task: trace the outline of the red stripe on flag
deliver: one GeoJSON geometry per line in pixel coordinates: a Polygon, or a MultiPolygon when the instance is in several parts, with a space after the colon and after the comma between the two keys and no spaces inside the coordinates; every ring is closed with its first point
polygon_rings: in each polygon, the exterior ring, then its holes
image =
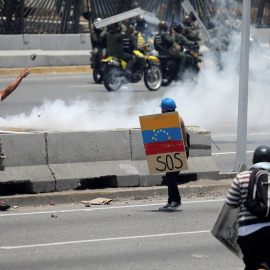
{"type": "Polygon", "coordinates": [[[164,142],[160,142],[144,144],[146,155],[153,155],[161,153],[179,152],[183,152],[185,151],[185,147],[184,146],[183,141],[168,141],[164,142]]]}

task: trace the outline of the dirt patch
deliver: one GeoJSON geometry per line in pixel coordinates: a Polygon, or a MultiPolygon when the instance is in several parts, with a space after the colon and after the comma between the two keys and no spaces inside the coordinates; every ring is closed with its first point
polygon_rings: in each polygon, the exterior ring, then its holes
{"type": "Polygon", "coordinates": [[[1,130],[4,131],[20,132],[29,132],[32,130],[20,128],[6,127],[2,127],[1,130]]]}

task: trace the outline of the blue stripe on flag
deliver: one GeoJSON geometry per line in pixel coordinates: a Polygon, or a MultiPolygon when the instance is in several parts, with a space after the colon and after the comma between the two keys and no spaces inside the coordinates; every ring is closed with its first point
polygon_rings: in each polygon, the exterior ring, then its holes
{"type": "Polygon", "coordinates": [[[160,129],[148,130],[142,131],[142,135],[144,144],[158,142],[173,141],[177,140],[179,141],[183,140],[180,126],[175,128],[166,128],[160,129]]]}

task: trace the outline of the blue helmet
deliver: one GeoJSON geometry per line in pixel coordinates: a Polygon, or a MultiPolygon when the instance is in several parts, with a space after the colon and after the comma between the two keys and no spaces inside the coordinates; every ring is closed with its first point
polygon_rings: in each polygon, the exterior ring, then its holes
{"type": "Polygon", "coordinates": [[[175,110],[177,106],[176,105],[175,101],[173,99],[169,98],[165,98],[161,101],[161,105],[159,105],[161,108],[167,111],[171,111],[175,110]]]}

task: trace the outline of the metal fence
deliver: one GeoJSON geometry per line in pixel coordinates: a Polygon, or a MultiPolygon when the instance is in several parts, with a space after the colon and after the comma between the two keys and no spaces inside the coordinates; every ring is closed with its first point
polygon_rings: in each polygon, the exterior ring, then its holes
{"type": "MultiPolygon", "coordinates": [[[[156,14],[158,18],[169,22],[173,20],[180,22],[185,14],[181,6],[181,0],[86,0],[0,0],[0,34],[19,34],[26,33],[30,34],[41,33],[72,33],[89,32],[89,26],[96,17],[105,18],[138,7],[156,14]]],[[[190,0],[191,4],[207,28],[208,28],[215,17],[226,19],[235,18],[241,19],[241,10],[242,0],[190,0]]],[[[270,27],[270,0],[253,0],[251,10],[251,22],[258,27],[270,27]]]]}
{"type": "MultiPolygon", "coordinates": [[[[83,13],[89,13],[90,5],[90,1],[78,0],[0,0],[0,30],[2,34],[12,34],[27,33],[31,34],[38,33],[77,33],[81,31],[80,26],[80,18],[83,13]]],[[[85,21],[86,26],[89,24],[85,21]]]]}

